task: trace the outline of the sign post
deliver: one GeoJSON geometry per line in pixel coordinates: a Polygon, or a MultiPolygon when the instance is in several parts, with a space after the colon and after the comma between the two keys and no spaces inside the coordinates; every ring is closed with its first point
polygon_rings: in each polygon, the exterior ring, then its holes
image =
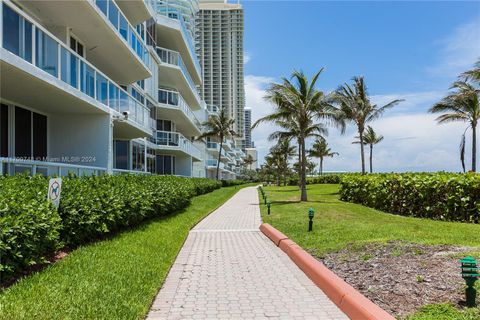
{"type": "Polygon", "coordinates": [[[61,193],[61,189],[62,179],[60,178],[53,178],[49,180],[49,184],[48,191],[47,199],[51,201],[57,209],[59,206],[61,193]]]}

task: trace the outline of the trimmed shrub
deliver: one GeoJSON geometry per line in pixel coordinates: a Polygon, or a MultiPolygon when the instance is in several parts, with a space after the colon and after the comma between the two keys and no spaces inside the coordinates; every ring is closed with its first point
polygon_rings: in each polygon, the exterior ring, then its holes
{"type": "MultiPolygon", "coordinates": [[[[315,177],[307,177],[307,182],[306,180],[307,185],[310,184],[339,184],[341,179],[341,176],[337,174],[324,174],[326,175],[322,175],[315,177]]],[[[288,180],[288,185],[290,186],[294,186],[299,185],[299,180],[298,176],[293,176],[295,177],[290,177],[288,180]]]]}
{"type": "Polygon", "coordinates": [[[357,203],[391,213],[400,215],[451,221],[478,222],[480,207],[480,175],[474,174],[428,173],[405,173],[403,174],[393,174],[343,175],[340,185],[340,196],[341,200],[357,203]]]}
{"type": "Polygon", "coordinates": [[[13,274],[32,265],[45,262],[46,257],[65,245],[71,247],[78,245],[138,224],[147,219],[168,214],[186,207],[193,196],[210,192],[221,187],[222,183],[215,180],[152,175],[122,175],[114,176],[105,175],[86,177],[64,177],[62,183],[62,194],[58,212],[46,198],[49,180],[41,176],[30,177],[26,176],[0,177],[0,270],[2,275],[0,281],[4,281],[13,274]]]}
{"type": "Polygon", "coordinates": [[[15,272],[36,264],[45,262],[48,256],[60,247],[60,237],[61,219],[52,204],[46,200],[48,184],[47,180],[40,176],[32,177],[24,175],[19,175],[14,177],[6,177],[0,176],[0,282],[6,280],[15,272]]]}
{"type": "Polygon", "coordinates": [[[226,187],[240,185],[247,183],[243,180],[221,180],[221,183],[222,187],[226,187]]]}

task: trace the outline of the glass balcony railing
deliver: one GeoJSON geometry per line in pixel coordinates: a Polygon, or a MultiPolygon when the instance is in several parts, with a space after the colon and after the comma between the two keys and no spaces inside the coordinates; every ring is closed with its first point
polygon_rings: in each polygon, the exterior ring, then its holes
{"type": "Polygon", "coordinates": [[[140,125],[145,128],[149,128],[149,109],[135,99],[128,93],[87,61],[57,39],[45,29],[26,16],[22,12],[3,3],[3,13],[1,17],[2,31],[2,47],[49,74],[105,105],[119,112],[129,112],[128,119],[140,125]]]}
{"type": "Polygon", "coordinates": [[[194,65],[196,69],[199,74],[201,73],[201,68],[196,54],[195,47],[193,40],[193,36],[188,31],[183,18],[182,14],[176,9],[171,7],[167,4],[163,4],[156,0],[149,0],[150,4],[154,8],[155,12],[163,16],[179,21],[184,38],[187,40],[187,46],[190,52],[194,65]]]}
{"type": "Polygon", "coordinates": [[[148,64],[149,57],[147,48],[143,41],[141,36],[137,33],[135,28],[130,24],[124,15],[113,0],[95,0],[95,4],[110,22],[114,27],[119,34],[128,44],[138,57],[143,61],[145,65],[149,65],[148,64]]]}
{"type": "Polygon", "coordinates": [[[163,63],[178,66],[181,70],[191,89],[197,99],[201,100],[199,96],[197,88],[195,84],[191,78],[189,72],[184,64],[180,54],[178,52],[160,47],[156,47],[156,51],[158,56],[163,63]]]}
{"type": "MultiPolygon", "coordinates": [[[[218,160],[216,159],[209,159],[206,161],[206,165],[209,167],[215,167],[216,169],[218,162],[218,160]]],[[[225,166],[224,163],[220,162],[220,166],[219,167],[220,169],[224,169],[225,166]]]]}
{"type": "Polygon", "coordinates": [[[207,142],[207,148],[210,149],[216,149],[218,151],[220,149],[219,144],[220,143],[214,142],[207,142]]]}
{"type": "Polygon", "coordinates": [[[165,146],[180,150],[187,154],[192,156],[198,159],[201,159],[201,153],[199,149],[194,146],[192,142],[181,134],[177,132],[163,131],[157,130],[155,137],[155,143],[160,146],[165,146]]]}
{"type": "Polygon", "coordinates": [[[198,128],[202,125],[190,108],[183,98],[178,92],[164,89],[158,89],[158,102],[168,106],[177,108],[183,112],[198,128]]]}
{"type": "Polygon", "coordinates": [[[218,115],[220,111],[220,110],[217,105],[212,105],[208,104],[207,107],[208,112],[212,114],[216,114],[218,115]]]}

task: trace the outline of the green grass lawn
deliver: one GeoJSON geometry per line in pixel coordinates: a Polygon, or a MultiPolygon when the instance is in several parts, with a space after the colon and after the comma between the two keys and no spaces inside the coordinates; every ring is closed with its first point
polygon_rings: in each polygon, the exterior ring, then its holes
{"type": "Polygon", "coordinates": [[[226,187],[202,196],[195,197],[189,207],[175,214],[148,222],[133,230],[124,232],[110,239],[82,247],[72,252],[64,259],[44,270],[28,277],[0,293],[0,319],[142,319],[148,311],[152,301],[163,282],[190,229],[200,220],[222,204],[237,192],[240,187],[226,187]]]}
{"type": "MultiPolygon", "coordinates": [[[[267,208],[262,204],[261,209],[263,221],[269,223],[304,248],[320,256],[326,253],[338,251],[348,246],[360,248],[367,243],[374,242],[386,242],[390,240],[395,240],[426,244],[446,244],[479,247],[471,252],[476,258],[480,258],[480,225],[435,221],[426,219],[412,218],[389,214],[357,204],[349,203],[338,200],[338,185],[308,185],[308,192],[309,202],[305,203],[299,202],[299,191],[297,187],[264,187],[267,197],[271,202],[271,215],[267,215],[267,208]],[[308,233],[308,208],[313,208],[315,212],[313,231],[308,233]]],[[[479,319],[480,311],[460,312],[456,309],[443,305],[437,305],[425,309],[411,318],[420,320],[449,319],[479,319]],[[445,318],[438,318],[438,314],[443,314],[448,308],[449,316],[445,318]]],[[[477,284],[480,290],[480,280],[477,284]]]]}

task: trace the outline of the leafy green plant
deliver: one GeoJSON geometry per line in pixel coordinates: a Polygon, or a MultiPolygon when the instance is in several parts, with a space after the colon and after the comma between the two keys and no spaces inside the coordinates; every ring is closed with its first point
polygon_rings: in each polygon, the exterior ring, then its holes
{"type": "Polygon", "coordinates": [[[391,213],[400,215],[449,221],[473,222],[478,223],[480,207],[480,176],[476,174],[428,173],[405,173],[401,174],[381,174],[365,175],[351,174],[342,176],[340,187],[340,198],[344,201],[357,203],[391,213]]]}
{"type": "Polygon", "coordinates": [[[47,257],[63,246],[74,247],[120,230],[137,225],[146,219],[157,217],[185,208],[193,196],[210,192],[221,187],[222,183],[214,180],[165,176],[120,175],[116,176],[103,175],[103,176],[80,177],[70,176],[63,179],[60,205],[57,211],[46,198],[48,180],[41,176],[30,177],[26,176],[0,177],[0,270],[2,275],[0,281],[6,280],[15,273],[35,264],[45,262],[47,257]]]}

